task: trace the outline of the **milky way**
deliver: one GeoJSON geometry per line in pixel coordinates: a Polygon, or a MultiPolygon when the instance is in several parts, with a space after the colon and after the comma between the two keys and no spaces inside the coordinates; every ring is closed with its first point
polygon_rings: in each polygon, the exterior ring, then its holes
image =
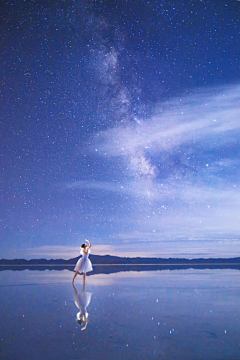
{"type": "Polygon", "coordinates": [[[2,257],[73,256],[85,237],[90,238],[95,246],[95,253],[195,257],[240,256],[240,236],[239,146],[240,132],[239,5],[239,1],[72,1],[19,1],[4,2],[1,13],[1,48],[2,66],[1,89],[1,210],[0,229],[2,257]]]}

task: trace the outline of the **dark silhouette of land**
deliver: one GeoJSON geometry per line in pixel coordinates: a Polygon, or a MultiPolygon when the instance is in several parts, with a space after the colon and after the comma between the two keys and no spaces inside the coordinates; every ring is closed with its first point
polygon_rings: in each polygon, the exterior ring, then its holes
{"type": "MultiPolygon", "coordinates": [[[[194,268],[199,269],[236,269],[240,270],[240,257],[232,258],[219,258],[215,259],[211,258],[210,259],[200,258],[195,259],[163,258],[150,258],[136,257],[132,258],[126,257],[120,257],[107,255],[103,256],[97,255],[89,255],[93,265],[93,272],[88,274],[106,273],[110,273],[122,271],[135,271],[158,270],[174,270],[194,268]]],[[[0,259],[0,270],[23,270],[27,269],[32,270],[44,270],[48,269],[55,270],[62,270],[66,269],[73,271],[75,265],[79,257],[78,257],[67,260],[61,259],[53,259],[49,260],[43,259],[31,259],[33,260],[17,259],[10,260],[4,259],[0,259]]]]}

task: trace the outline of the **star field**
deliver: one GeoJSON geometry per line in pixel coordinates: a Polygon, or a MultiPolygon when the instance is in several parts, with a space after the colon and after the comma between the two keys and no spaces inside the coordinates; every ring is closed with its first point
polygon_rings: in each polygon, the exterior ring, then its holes
{"type": "Polygon", "coordinates": [[[240,103],[239,34],[240,26],[238,1],[128,1],[29,1],[5,1],[1,6],[1,145],[1,207],[0,230],[2,257],[26,257],[30,250],[32,255],[44,247],[47,255],[50,248],[55,249],[66,248],[77,248],[85,237],[90,238],[100,253],[122,253],[165,256],[232,256],[240,254],[239,198],[239,117],[240,103]]]}

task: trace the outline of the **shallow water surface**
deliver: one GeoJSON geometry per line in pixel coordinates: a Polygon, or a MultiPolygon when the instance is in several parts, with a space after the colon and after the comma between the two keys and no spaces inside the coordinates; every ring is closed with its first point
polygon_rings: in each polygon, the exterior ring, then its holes
{"type": "Polygon", "coordinates": [[[0,298],[1,304],[0,313],[1,317],[0,328],[0,359],[36,360],[40,359],[51,360],[66,360],[79,359],[83,360],[154,359],[187,359],[236,360],[240,358],[240,308],[239,304],[240,294],[239,270],[178,270],[146,271],[128,271],[109,274],[87,275],[85,293],[82,287],[82,277],[78,276],[75,281],[75,290],[71,283],[73,273],[67,270],[59,271],[50,270],[40,271],[0,271],[0,298]],[[89,319],[86,329],[82,331],[86,323],[79,325],[76,319],[80,309],[76,306],[84,306],[89,319]]]}

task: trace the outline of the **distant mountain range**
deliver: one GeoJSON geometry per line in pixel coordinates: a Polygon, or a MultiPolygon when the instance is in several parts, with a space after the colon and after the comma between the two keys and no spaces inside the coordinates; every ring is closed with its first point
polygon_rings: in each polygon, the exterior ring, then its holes
{"type": "MultiPolygon", "coordinates": [[[[232,258],[211,258],[207,259],[203,258],[192,259],[172,258],[157,258],[135,257],[132,258],[128,257],[122,257],[107,255],[103,256],[99,255],[90,255],[91,262],[95,265],[183,265],[224,265],[240,265],[240,257],[232,258]]],[[[53,265],[70,266],[75,265],[79,258],[78,257],[67,260],[61,259],[53,259],[49,260],[45,259],[33,259],[29,260],[21,259],[15,259],[11,260],[5,259],[0,259],[0,265],[17,266],[53,265]]]]}
{"type": "MultiPolygon", "coordinates": [[[[231,269],[240,270],[240,258],[231,258],[205,259],[201,258],[195,259],[186,259],[170,258],[166,259],[158,258],[147,258],[137,257],[133,258],[112,256],[108,255],[103,256],[90,254],[90,257],[93,264],[93,271],[87,275],[104,274],[110,274],[118,272],[126,272],[133,271],[137,272],[146,271],[152,271],[175,270],[198,269],[231,269]]],[[[65,270],[74,271],[74,267],[79,258],[78,257],[67,260],[61,259],[53,259],[49,260],[43,259],[34,259],[30,260],[20,259],[8,260],[4,259],[0,260],[0,271],[10,270],[14,271],[33,270],[43,271],[46,270],[65,270]]]]}

